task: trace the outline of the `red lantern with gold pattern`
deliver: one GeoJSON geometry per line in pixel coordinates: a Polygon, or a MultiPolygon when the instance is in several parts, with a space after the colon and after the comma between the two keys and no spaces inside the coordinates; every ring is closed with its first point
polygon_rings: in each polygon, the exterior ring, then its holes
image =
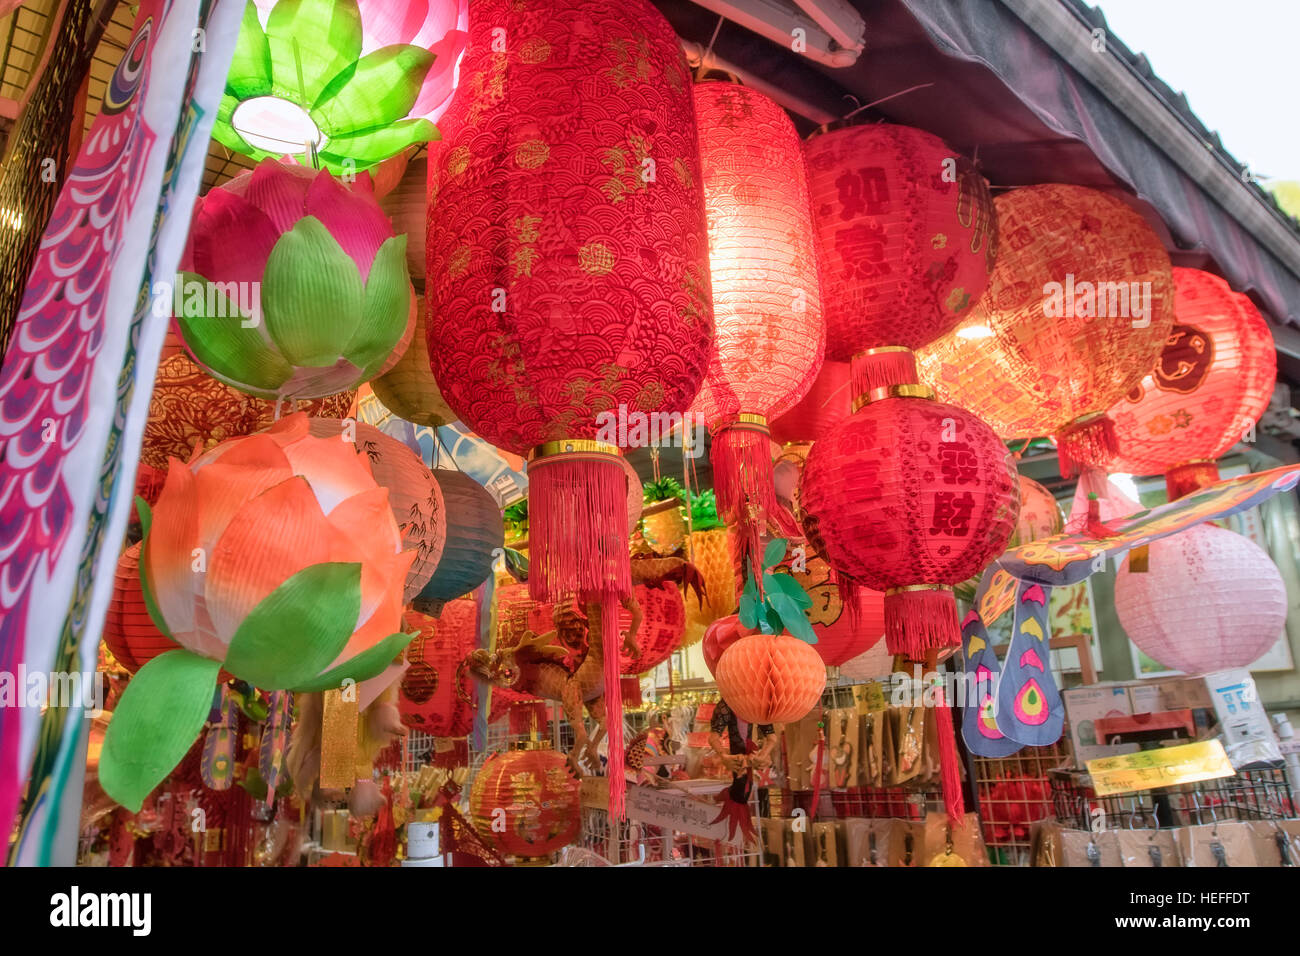
{"type": "Polygon", "coordinates": [[[1267,409],[1276,379],[1276,354],[1272,335],[1264,318],[1246,296],[1233,291],[1223,279],[1200,269],[1173,268],[1175,324],[1154,368],[1108,412],[1114,421],[1119,453],[1108,470],[1141,475],[1165,473],[1169,501],[1218,480],[1217,460],[1239,441],[1248,440],[1260,415],[1267,409]]]}
{"type": "Polygon", "coordinates": [[[462,598],[447,603],[437,618],[411,611],[405,614],[405,630],[419,632],[406,651],[408,666],[401,679],[398,696],[398,706],[401,722],[408,727],[439,737],[463,737],[471,732],[474,714],[471,676],[463,664],[468,656],[477,646],[478,603],[472,598],[462,598]]]}
{"type": "Polygon", "coordinates": [[[543,858],[576,840],[580,825],[580,784],[564,756],[551,749],[524,749],[490,754],[474,778],[469,800],[471,818],[480,836],[500,852],[529,860],[543,858]],[[505,824],[504,831],[498,822],[503,815],[505,824]]]}
{"type": "MultiPolygon", "coordinates": [[[[620,650],[620,668],[623,675],[639,675],[651,670],[668,659],[680,644],[685,632],[685,603],[681,592],[673,582],[664,582],[658,585],[638,585],[633,591],[642,611],[642,620],[636,636],[638,652],[634,657],[620,650]]],[[[620,628],[625,631],[630,625],[630,612],[622,608],[620,616],[620,628]]]]}

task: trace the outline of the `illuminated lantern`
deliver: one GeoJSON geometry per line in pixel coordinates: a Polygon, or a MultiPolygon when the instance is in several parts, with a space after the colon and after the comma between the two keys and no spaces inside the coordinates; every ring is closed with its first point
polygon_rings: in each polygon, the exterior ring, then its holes
{"type": "MultiPolygon", "coordinates": [[[[556,601],[570,593],[601,604],[605,644],[617,644],[617,606],[631,591],[627,530],[628,482],[616,441],[619,418],[670,415],[687,410],[708,365],[713,330],[705,221],[691,80],[678,39],[666,19],[645,0],[609,4],[601,0],[555,0],[539,12],[509,0],[484,0],[475,6],[459,93],[439,124],[444,138],[430,151],[426,337],[432,368],[444,398],[464,423],[487,441],[517,455],[529,452],[530,590],[537,600],[556,601]]],[[[612,814],[622,814],[622,741],[616,694],[608,722],[612,814]]],[[[617,655],[605,654],[607,687],[619,681],[617,655]]]]}
{"type": "Polygon", "coordinates": [[[404,258],[405,238],[397,236],[371,194],[368,175],[349,187],[326,172],[267,160],[207,194],[197,204],[182,266],[182,285],[173,292],[176,320],[187,348],[214,377],[240,390],[265,398],[312,399],[350,389],[391,368],[410,341],[417,312],[404,258]]]}
{"type": "Polygon", "coordinates": [[[1080,465],[1104,466],[1117,452],[1115,432],[1106,410],[1138,384],[1154,364],[1174,322],[1169,259],[1158,236],[1136,212],[1117,199],[1081,186],[1051,184],[1015,189],[996,198],[1001,250],[986,294],[955,331],[919,353],[922,373],[943,399],[973,411],[1005,439],[1054,434],[1064,475],[1074,474],[1080,465]]]}
{"type": "MultiPolygon", "coordinates": [[[[633,590],[640,605],[643,617],[636,636],[638,652],[635,658],[620,650],[620,668],[623,675],[639,675],[651,670],[668,659],[680,644],[685,630],[685,607],[681,591],[670,581],[656,586],[640,585],[633,590]]],[[[621,608],[620,629],[625,631],[630,625],[630,612],[621,608]]]]}
{"type": "Polygon", "coordinates": [[[309,433],[316,437],[349,442],[368,459],[376,483],[388,490],[388,503],[402,535],[403,548],[416,554],[407,575],[402,601],[409,602],[427,586],[440,563],[447,536],[447,516],[440,484],[418,455],[400,441],[365,423],[328,419],[314,418],[309,420],[309,433]]]}
{"type": "Polygon", "coordinates": [[[551,749],[527,749],[491,753],[475,776],[469,799],[470,816],[479,835],[501,853],[529,860],[543,858],[576,840],[580,827],[580,784],[564,756],[551,749]],[[506,817],[504,831],[498,823],[501,813],[506,817]]]}
{"type": "Polygon", "coordinates": [[[1246,296],[1232,291],[1223,279],[1202,270],[1173,268],[1175,324],[1155,366],[1124,398],[1111,407],[1120,453],[1109,466],[1109,471],[1143,475],[1165,473],[1170,501],[1218,480],[1217,459],[1253,432],[1254,424],[1268,407],[1276,378],[1276,350],[1266,321],[1246,296]]]}
{"type": "Polygon", "coordinates": [[[462,663],[478,645],[478,604],[472,598],[450,601],[438,619],[409,610],[405,616],[406,630],[418,632],[406,651],[408,666],[401,679],[398,695],[398,708],[401,721],[405,726],[439,737],[462,737],[471,733],[474,714],[472,699],[472,678],[462,663]]]}
{"type": "Polygon", "coordinates": [[[447,469],[435,469],[432,473],[441,493],[446,517],[446,534],[441,556],[431,577],[411,603],[415,610],[437,617],[445,603],[469,593],[485,581],[491,572],[495,550],[504,547],[504,531],[500,510],[491,494],[480,484],[463,472],[447,469]]]}
{"type": "Polygon", "coordinates": [[[140,545],[136,544],[125,550],[117,563],[113,594],[106,614],[103,633],[104,643],[117,661],[129,672],[133,674],[158,655],[177,648],[177,644],[161,632],[151,619],[140,583],[139,568],[140,545]]]}
{"type": "Polygon", "coordinates": [[[1064,530],[1064,521],[1060,507],[1052,493],[1038,482],[1023,475],[1019,475],[1020,497],[1020,508],[1016,528],[1007,546],[1009,548],[1059,534],[1064,530]]]}
{"type": "Polygon", "coordinates": [[[782,723],[798,720],[807,715],[819,701],[825,685],[825,664],[810,644],[783,632],[777,635],[751,634],[740,637],[724,649],[713,671],[720,694],[740,719],[757,724],[782,723]]]}
{"type": "Polygon", "coordinates": [[[247,6],[212,136],[231,150],[259,159],[290,154],[338,173],[357,172],[437,136],[433,123],[447,107],[456,87],[459,62],[465,46],[469,0],[253,0],[247,6]]]}
{"type": "Polygon", "coordinates": [[[813,442],[849,415],[851,398],[850,367],[848,362],[827,360],[805,396],[771,425],[771,438],[782,445],[813,442]]]}
{"type": "Polygon", "coordinates": [[[711,429],[714,484],[720,517],[741,525],[741,539],[749,539],[750,507],[756,507],[758,528],[769,516],[792,533],[796,527],[774,500],[768,420],[785,412],[804,395],[821,365],[825,336],[807,184],[797,132],[785,111],[768,97],[740,85],[705,81],[694,86],[708,227],[715,332],[714,353],[692,411],[703,416],[711,429]]]}
{"type": "MultiPolygon", "coordinates": [[[[986,183],[971,163],[928,132],[904,126],[872,124],[846,127],[813,136],[804,144],[818,243],[827,328],[827,359],[843,361],[854,359],[855,394],[911,381],[913,351],[953,328],[981,297],[997,252],[997,222],[986,183]]],[[[840,404],[847,415],[848,397],[840,404]]]]}
{"type": "Polygon", "coordinates": [[[1283,632],[1288,606],[1285,586],[1277,567],[1264,550],[1243,536],[1208,523],[1150,542],[1147,572],[1130,572],[1127,558],[1115,580],[1115,607],[1122,627],[1138,648],[1164,666],[1194,675],[1227,668],[1247,667],[1265,654],[1283,632]]]}

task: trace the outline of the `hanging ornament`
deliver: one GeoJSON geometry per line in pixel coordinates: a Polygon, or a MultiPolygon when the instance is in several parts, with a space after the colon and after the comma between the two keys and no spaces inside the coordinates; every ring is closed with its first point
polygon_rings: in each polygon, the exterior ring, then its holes
{"type": "Polygon", "coordinates": [[[713,357],[693,409],[711,428],[714,485],[720,517],[737,526],[737,541],[754,543],[770,519],[785,535],[797,534],[797,525],[774,499],[769,421],[794,405],[809,387],[822,362],[825,334],[807,186],[798,134],[784,110],[765,95],[736,84],[715,81],[695,84],[694,93],[708,230],[715,333],[713,357]]]}
{"type": "Polygon", "coordinates": [[[1168,257],[1158,236],[1136,212],[1122,202],[1097,191],[1073,185],[1048,184],[1011,190],[995,200],[1002,248],[987,292],[956,330],[925,349],[919,357],[923,374],[943,399],[971,410],[1007,439],[1055,434],[1063,475],[1073,475],[1084,465],[1103,466],[1119,451],[1107,409],[1138,384],[1154,364],[1173,323],[1172,283],[1168,257]]]}
{"type": "Polygon", "coordinates": [[[247,5],[212,137],[236,152],[258,159],[291,155],[341,174],[358,172],[438,135],[434,123],[450,103],[466,38],[468,0],[253,0],[247,5]]]}
{"type": "Polygon", "coordinates": [[[1054,495],[1038,482],[1024,475],[1018,475],[1020,495],[1020,506],[1016,529],[1006,547],[1011,548],[1059,534],[1064,530],[1064,519],[1059,505],[1054,495]]]}
{"type": "Polygon", "coordinates": [[[448,469],[435,469],[432,473],[445,505],[446,533],[442,553],[432,576],[411,602],[414,610],[437,618],[445,603],[471,592],[486,580],[491,572],[495,552],[504,546],[504,532],[500,510],[491,494],[472,478],[462,472],[448,469]]]}
{"type": "Polygon", "coordinates": [[[789,634],[750,634],[739,638],[723,651],[714,670],[719,692],[740,719],[757,724],[785,723],[798,720],[807,715],[818,702],[825,686],[825,665],[811,645],[789,634]]]}
{"type": "MultiPolygon", "coordinates": [[[[669,659],[680,644],[685,630],[685,607],[681,591],[673,582],[665,582],[657,585],[639,585],[633,590],[642,616],[636,635],[637,654],[631,656],[624,647],[620,649],[620,670],[623,675],[640,675],[652,670],[669,659]]],[[[620,614],[620,630],[626,633],[631,623],[631,613],[623,608],[620,614]]]]}
{"type": "Polygon", "coordinates": [[[1115,579],[1115,607],[1122,628],[1137,647],[1159,664],[1193,675],[1229,668],[1246,668],[1262,657],[1284,632],[1288,606],[1286,589],[1276,565],[1263,549],[1243,536],[1206,522],[1149,543],[1148,568],[1144,573],[1131,571],[1127,557],[1115,579]]]}
{"type": "Polygon", "coordinates": [[[359,178],[351,188],[323,171],[265,160],[252,170],[209,192],[196,206],[188,245],[182,260],[182,284],[174,293],[174,313],[187,348],[209,373],[229,385],[265,399],[312,399],[350,389],[391,368],[410,342],[417,312],[404,260],[405,238],[397,236],[370,193],[369,176],[359,178]]]}
{"type": "Polygon", "coordinates": [[[176,649],[178,645],[158,629],[151,619],[140,583],[139,565],[140,545],[136,544],[125,550],[119,559],[115,575],[114,589],[105,619],[103,634],[104,643],[117,661],[133,675],[152,659],[168,651],[176,649]]]}
{"type": "MultiPolygon", "coordinates": [[[[538,600],[557,601],[571,593],[602,604],[607,687],[618,682],[617,607],[631,595],[627,529],[628,479],[612,437],[628,416],[668,416],[685,411],[703,379],[712,332],[707,243],[690,78],[677,37],[665,19],[645,0],[610,5],[599,0],[555,0],[540,14],[507,0],[474,2],[460,94],[442,120],[443,139],[429,154],[428,343],[433,373],[448,404],[475,433],[512,453],[529,453],[530,590],[538,600]]],[[[616,697],[611,695],[609,730],[611,813],[622,815],[622,723],[616,697]]]]}
{"type": "Polygon", "coordinates": [[[478,603],[472,598],[461,598],[447,604],[438,619],[409,610],[405,616],[406,630],[417,632],[406,653],[408,666],[399,685],[398,704],[401,722],[406,726],[438,737],[463,737],[471,733],[474,714],[471,679],[465,665],[466,659],[478,644],[478,603]]]}
{"type": "Polygon", "coordinates": [[[1252,440],[1256,421],[1268,407],[1276,379],[1276,354],[1272,336],[1265,320],[1246,296],[1235,292],[1220,277],[1197,269],[1173,268],[1175,323],[1153,369],[1110,409],[1120,453],[1109,465],[1109,471],[1141,475],[1165,473],[1169,501],[1219,480],[1217,460],[1237,442],[1252,440]]]}
{"type": "Polygon", "coordinates": [[[811,443],[849,415],[852,392],[850,382],[850,366],[849,362],[826,360],[804,398],[771,424],[771,438],[782,445],[811,443]]]}
{"type": "Polygon", "coordinates": [[[490,754],[475,776],[469,797],[470,815],[480,836],[501,853],[515,856],[526,862],[545,862],[544,858],[575,840],[580,830],[580,784],[562,754],[534,742],[526,749],[490,754]],[[504,829],[498,824],[504,813],[504,829]]]}

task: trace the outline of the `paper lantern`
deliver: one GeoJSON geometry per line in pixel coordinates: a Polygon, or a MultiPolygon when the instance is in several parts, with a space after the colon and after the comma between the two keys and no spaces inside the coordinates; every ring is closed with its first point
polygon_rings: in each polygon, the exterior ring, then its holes
{"type": "Polygon", "coordinates": [[[705,583],[705,595],[698,599],[693,590],[688,590],[685,595],[687,626],[680,646],[689,646],[702,638],[707,627],[718,618],[735,612],[737,605],[734,572],[727,527],[717,527],[693,532],[690,536],[690,560],[698,568],[705,583]]]}
{"type": "Polygon", "coordinates": [[[446,535],[442,553],[432,576],[412,602],[413,609],[437,617],[445,603],[469,593],[485,581],[492,570],[494,551],[504,546],[504,532],[500,510],[491,495],[475,480],[462,472],[446,469],[435,469],[432,473],[441,493],[446,515],[446,535]]]}
{"type": "MultiPolygon", "coordinates": [[[[620,671],[626,675],[639,675],[652,670],[670,658],[674,650],[679,646],[685,631],[685,607],[681,591],[670,581],[655,586],[639,585],[633,591],[642,611],[642,620],[636,636],[638,652],[635,656],[628,655],[625,650],[620,650],[620,671]]],[[[625,631],[630,627],[631,615],[625,608],[620,611],[620,630],[625,631]]]]}
{"type": "Polygon", "coordinates": [[[416,554],[408,571],[403,594],[403,603],[410,602],[427,586],[440,563],[447,536],[447,516],[440,484],[418,455],[401,442],[368,424],[331,419],[314,418],[309,420],[309,433],[315,437],[348,442],[367,458],[375,481],[388,491],[388,503],[402,536],[403,548],[416,554]]]}
{"type": "Polygon", "coordinates": [[[1157,362],[1140,383],[1111,408],[1120,453],[1109,466],[1111,471],[1142,475],[1165,473],[1170,501],[1218,479],[1216,461],[1238,441],[1247,440],[1270,401],[1276,378],[1276,351],[1267,323],[1247,297],[1232,291],[1224,280],[1201,269],[1173,268],[1175,322],[1157,362]]]}
{"type": "Polygon", "coordinates": [[[850,384],[850,366],[848,362],[827,360],[804,397],[771,425],[771,438],[782,445],[813,442],[849,415],[852,392],[850,384]]]}
{"type": "MultiPolygon", "coordinates": [[[[176,350],[161,360],[155,380],[141,448],[140,461],[154,469],[165,470],[170,457],[187,462],[195,452],[230,438],[251,434],[269,426],[276,420],[276,403],[253,397],[219,382],[198,366],[184,352],[177,337],[176,350]]],[[[356,397],[354,390],[315,400],[283,403],[281,414],[303,411],[312,416],[339,418],[348,416],[356,397]]]]}
{"type": "Polygon", "coordinates": [[[105,740],[99,775],[106,793],[136,812],[151,789],[174,767],[199,733],[208,714],[218,673],[222,668],[259,689],[316,692],[377,676],[411,640],[401,629],[403,583],[414,555],[405,551],[388,502],[388,492],[376,484],[367,461],[350,443],[311,437],[306,414],[296,413],[261,433],[224,442],[187,464],[173,460],[153,515],[143,508],[142,587],[155,624],[181,646],[148,662],[126,688],[105,740]]]}
{"type": "Polygon", "coordinates": [[[954,327],[982,296],[997,253],[997,221],[986,183],[971,163],[924,130],[888,124],[848,126],[811,137],[804,146],[817,233],[827,325],[827,358],[843,361],[857,356],[854,375],[861,379],[857,393],[909,381],[910,353],[954,327]]]}
{"type": "Polygon", "coordinates": [[[1127,558],[1115,580],[1115,607],[1122,627],[1138,648],[1164,666],[1193,674],[1251,665],[1269,649],[1283,632],[1287,615],[1287,592],[1276,565],[1262,548],[1243,536],[1207,523],[1149,543],[1147,572],[1132,573],[1127,558]]]}
{"type": "Polygon", "coordinates": [[[812,599],[812,604],[806,611],[818,641],[812,646],[827,667],[837,667],[865,652],[883,636],[885,631],[884,593],[864,587],[850,588],[846,599],[856,602],[856,610],[850,607],[833,577],[830,566],[818,555],[812,554],[805,557],[802,570],[790,567],[790,573],[812,599]]]}
{"type": "MultiPolygon", "coordinates": [[[[513,453],[529,452],[530,589],[538,600],[557,600],[569,592],[602,603],[606,643],[614,644],[618,602],[631,593],[626,517],[629,490],[618,447],[608,438],[621,418],[682,413],[696,394],[708,362],[713,327],[698,146],[689,75],[677,37],[665,19],[645,0],[610,5],[602,0],[555,0],[540,13],[508,0],[484,0],[475,6],[460,92],[441,121],[442,140],[429,154],[428,296],[427,339],[433,373],[450,408],[480,437],[513,453]]],[[[609,722],[611,813],[621,815],[623,746],[615,696],[609,722]]],[[[608,687],[618,680],[616,657],[606,654],[608,687]]]]}
{"type": "Polygon", "coordinates": [[[784,723],[801,719],[818,703],[825,685],[825,665],[811,645],[788,634],[751,634],[739,638],[722,652],[714,671],[719,692],[740,719],[757,724],[784,723]]]}
{"type": "Polygon", "coordinates": [[[767,515],[779,521],[781,513],[773,494],[768,420],[784,413],[804,395],[822,363],[825,336],[807,184],[797,132],[784,110],[765,95],[733,83],[705,82],[694,85],[696,118],[699,125],[703,189],[707,213],[715,334],[713,355],[692,411],[703,416],[711,429],[714,484],[721,518],[748,526],[750,507],[757,507],[759,527],[767,515]]]}
{"type": "Polygon", "coordinates": [[[848,580],[885,593],[886,634],[891,652],[922,660],[926,651],[960,643],[953,586],[980,571],[1004,550],[1017,522],[1019,502],[1017,474],[1011,457],[993,431],[964,409],[920,398],[889,398],[870,402],[811,446],[800,487],[804,526],[815,549],[848,580]]]}
{"type": "Polygon", "coordinates": [[[474,779],[469,798],[471,818],[479,835],[501,853],[529,859],[542,858],[577,839],[580,826],[580,784],[564,756],[551,749],[529,749],[489,754],[474,779]],[[495,825],[504,813],[505,828],[495,825]]]}
{"type": "Polygon", "coordinates": [[[265,398],[315,399],[350,389],[392,367],[410,342],[417,312],[404,260],[405,237],[398,237],[371,195],[368,175],[350,188],[326,172],[265,160],[252,170],[209,192],[198,203],[182,265],[183,282],[173,295],[176,320],[188,349],[210,374],[235,388],[265,398]]]}
{"type": "Polygon", "coordinates": [[[1064,519],[1055,497],[1040,483],[1023,475],[1019,475],[1020,506],[1016,529],[1008,543],[1009,548],[1059,534],[1064,530],[1064,519]]]}
{"type": "Polygon", "coordinates": [[[406,630],[418,633],[405,652],[408,666],[401,679],[398,694],[398,708],[401,721],[405,726],[439,737],[462,737],[471,733],[474,715],[471,677],[462,663],[478,645],[478,603],[470,597],[449,602],[438,619],[409,610],[405,617],[406,630]]]}
{"type": "Polygon", "coordinates": [[[1158,236],[1137,213],[1117,199],[1081,186],[1051,184],[1014,189],[995,200],[1002,247],[987,292],[957,329],[920,353],[921,373],[943,399],[973,411],[1005,439],[1055,435],[1064,475],[1074,474],[1080,465],[1104,466],[1117,452],[1113,425],[1105,412],[1151,370],[1173,324],[1172,282],[1168,257],[1158,236]]]}
{"type": "Polygon", "coordinates": [[[139,566],[140,545],[136,544],[125,550],[119,559],[115,574],[113,594],[106,614],[103,632],[104,643],[117,661],[132,675],[154,658],[179,646],[157,628],[150,616],[140,583],[139,566]]]}
{"type": "Polygon", "coordinates": [[[437,136],[434,122],[446,108],[456,87],[459,63],[466,40],[469,0],[253,0],[246,8],[219,111],[213,129],[212,137],[234,151],[259,159],[290,154],[338,173],[359,171],[437,136]]]}

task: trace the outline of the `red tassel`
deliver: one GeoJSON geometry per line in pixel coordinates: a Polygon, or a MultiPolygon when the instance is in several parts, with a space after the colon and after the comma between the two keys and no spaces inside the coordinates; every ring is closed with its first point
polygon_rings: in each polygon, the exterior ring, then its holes
{"type": "Polygon", "coordinates": [[[748,558],[758,578],[761,565],[760,539],[770,521],[785,538],[801,538],[800,528],[790,513],[776,498],[770,434],[764,425],[741,422],[724,426],[715,433],[711,451],[718,515],[737,528],[737,534],[732,538],[734,563],[743,588],[744,581],[744,560],[748,558]]]}
{"type": "Polygon", "coordinates": [[[622,702],[620,692],[620,654],[622,639],[619,627],[619,602],[617,597],[607,594],[600,598],[601,636],[603,652],[607,748],[608,752],[609,812],[613,819],[622,819],[625,815],[625,794],[623,722],[622,702]]]}
{"type": "MultiPolygon", "coordinates": [[[[937,689],[937,698],[935,707],[937,738],[939,749],[941,784],[945,807],[950,825],[960,827],[964,825],[964,799],[962,789],[959,757],[956,746],[956,738],[951,709],[948,705],[944,689],[941,684],[937,689]]],[[[934,675],[937,664],[937,652],[931,651],[927,657],[927,670],[934,675]]]]}
{"type": "Polygon", "coordinates": [[[1060,474],[1066,478],[1073,477],[1089,466],[1104,468],[1118,455],[1119,451],[1114,422],[1105,414],[1094,416],[1086,416],[1066,426],[1056,436],[1060,474]]]}
{"type": "Polygon", "coordinates": [[[851,367],[852,395],[865,396],[877,389],[897,385],[919,383],[914,353],[909,349],[899,347],[876,349],[859,352],[852,357],[851,367]]]}
{"type": "Polygon", "coordinates": [[[916,590],[887,590],[884,601],[886,646],[891,654],[901,654],[911,661],[924,660],[928,650],[960,646],[960,629],[955,599],[951,588],[916,590]]]}
{"type": "Polygon", "coordinates": [[[1217,461],[1196,461],[1176,465],[1166,473],[1167,500],[1172,502],[1218,482],[1220,477],[1217,461]]]}

